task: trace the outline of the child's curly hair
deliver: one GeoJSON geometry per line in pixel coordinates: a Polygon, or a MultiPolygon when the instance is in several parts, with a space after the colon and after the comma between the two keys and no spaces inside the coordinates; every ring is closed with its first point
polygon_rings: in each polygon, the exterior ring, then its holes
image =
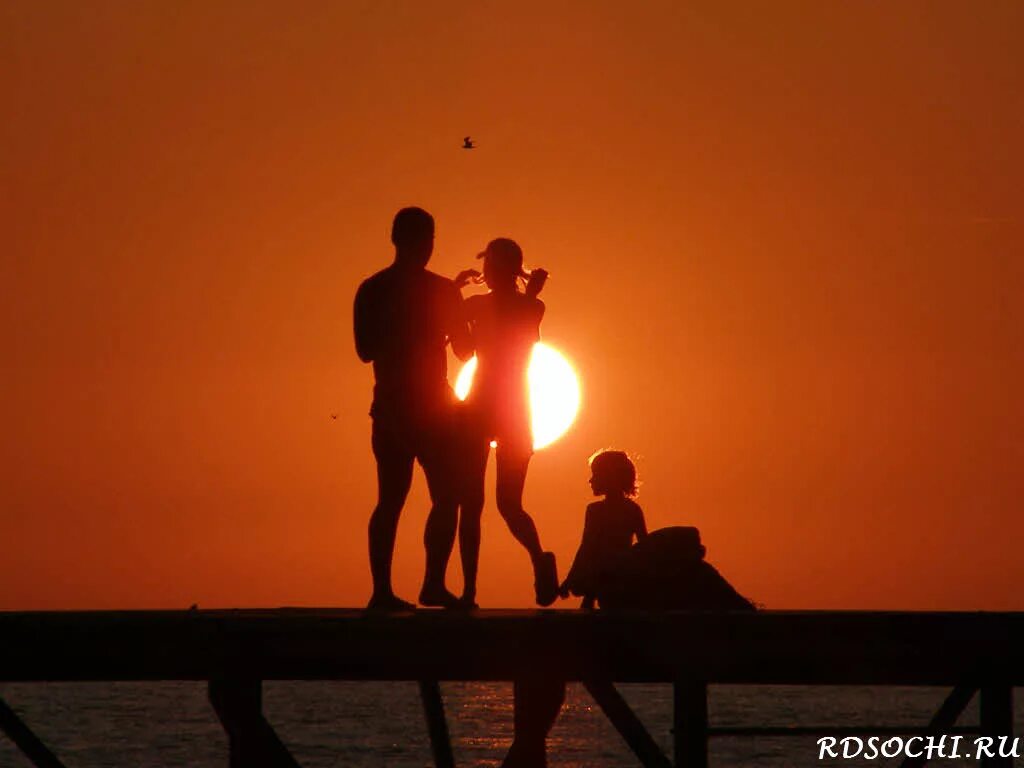
{"type": "Polygon", "coordinates": [[[635,465],[627,453],[616,450],[599,450],[589,458],[589,463],[594,479],[594,492],[602,494],[613,492],[620,492],[628,496],[636,496],[638,492],[638,486],[635,465]]]}

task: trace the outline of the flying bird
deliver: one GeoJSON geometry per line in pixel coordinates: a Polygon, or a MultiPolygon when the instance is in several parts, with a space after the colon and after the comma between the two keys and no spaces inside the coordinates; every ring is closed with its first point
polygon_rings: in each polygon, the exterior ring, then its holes
{"type": "Polygon", "coordinates": [[[338,418],[338,414],[336,413],[331,413],[330,416],[332,420],[336,420],[338,418]]]}
{"type": "Polygon", "coordinates": [[[464,137],[464,142],[462,146],[463,149],[471,149],[475,148],[475,145],[469,136],[464,137]]]}

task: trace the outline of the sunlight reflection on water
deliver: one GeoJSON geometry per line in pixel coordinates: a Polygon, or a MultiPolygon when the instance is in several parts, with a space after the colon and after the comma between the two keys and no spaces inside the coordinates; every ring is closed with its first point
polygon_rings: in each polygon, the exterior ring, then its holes
{"type": "MultiPolygon", "coordinates": [[[[50,683],[0,685],[1,695],[68,765],[138,768],[170,767],[221,768],[227,763],[226,741],[206,700],[205,686],[197,683],[50,683]]],[[[270,682],[265,685],[265,712],[304,768],[424,768],[431,764],[430,751],[415,683],[270,682]]],[[[714,725],[924,724],[948,693],[942,688],[841,688],[721,686],[710,689],[709,709],[714,725]]],[[[442,686],[458,766],[498,767],[512,739],[511,684],[451,683],[442,686]]],[[[581,685],[569,685],[566,704],[550,736],[551,768],[633,768],[638,763],[581,685]]],[[[814,737],[713,738],[710,763],[718,768],[755,765],[775,768],[818,763],[814,737]]],[[[619,688],[664,750],[670,754],[671,688],[663,685],[626,685],[619,688]]],[[[0,767],[30,768],[30,764],[0,736],[0,767]]],[[[1018,734],[1024,726],[1024,694],[1018,689],[1015,708],[1018,734]]],[[[888,765],[894,761],[835,761],[833,765],[888,765]]],[[[961,722],[977,722],[977,706],[973,703],[961,722]]],[[[943,760],[942,766],[977,766],[976,762],[943,760]]]]}

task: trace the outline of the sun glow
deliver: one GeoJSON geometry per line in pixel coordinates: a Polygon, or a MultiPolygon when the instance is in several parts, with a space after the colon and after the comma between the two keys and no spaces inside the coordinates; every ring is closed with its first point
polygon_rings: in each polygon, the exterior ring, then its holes
{"type": "MultiPolygon", "coordinates": [[[[538,450],[551,444],[564,434],[575,420],[580,404],[580,387],[578,378],[570,363],[560,352],[542,342],[534,346],[528,371],[534,449],[538,450]]],[[[455,393],[462,401],[466,398],[471,388],[473,376],[477,366],[477,360],[474,356],[460,370],[455,386],[455,393]]]]}

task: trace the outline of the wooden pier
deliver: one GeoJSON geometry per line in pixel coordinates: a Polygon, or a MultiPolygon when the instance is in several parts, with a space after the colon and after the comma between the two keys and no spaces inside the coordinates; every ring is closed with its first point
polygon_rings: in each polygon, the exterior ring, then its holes
{"type": "MultiPolygon", "coordinates": [[[[298,766],[261,712],[261,683],[265,680],[362,680],[419,682],[436,766],[455,766],[437,681],[504,681],[557,678],[583,683],[644,766],[704,768],[709,736],[740,733],[847,734],[853,729],[825,723],[793,729],[717,728],[707,720],[707,686],[718,684],[838,685],[920,685],[949,687],[950,694],[930,723],[922,723],[916,733],[936,734],[971,731],[994,736],[1012,735],[1012,687],[1024,685],[1024,613],[908,612],[610,613],[548,610],[449,612],[427,610],[386,616],[345,609],[281,609],[89,612],[0,612],[0,682],[55,681],[207,681],[211,703],[229,737],[231,768],[298,766]],[[674,685],[674,755],[666,757],[613,685],[618,682],[661,682],[674,685]],[[958,717],[976,693],[980,698],[980,722],[971,729],[956,725],[958,717]]],[[[0,727],[38,767],[57,768],[62,764],[1,699],[0,727]]],[[[914,729],[881,726],[860,732],[910,734],[914,729]]],[[[1012,766],[1012,758],[983,759],[984,766],[1012,766]]]]}

